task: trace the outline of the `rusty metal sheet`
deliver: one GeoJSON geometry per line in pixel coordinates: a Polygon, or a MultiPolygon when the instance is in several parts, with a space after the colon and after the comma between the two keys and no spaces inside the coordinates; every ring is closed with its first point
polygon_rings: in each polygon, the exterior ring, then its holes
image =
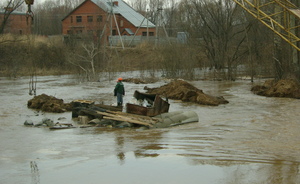
{"type": "Polygon", "coordinates": [[[155,116],[169,111],[169,107],[170,105],[167,101],[163,100],[160,96],[155,94],[151,94],[141,93],[137,91],[136,90],[133,96],[138,100],[143,100],[147,98],[149,100],[153,103],[151,107],[145,107],[140,105],[128,103],[126,105],[126,109],[127,113],[129,113],[147,116],[155,116]]]}

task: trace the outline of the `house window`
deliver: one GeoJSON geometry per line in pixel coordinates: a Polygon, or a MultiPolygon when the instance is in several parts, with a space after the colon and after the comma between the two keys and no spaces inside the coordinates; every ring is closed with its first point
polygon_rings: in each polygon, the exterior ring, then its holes
{"type": "Polygon", "coordinates": [[[93,22],[93,16],[87,16],[88,23],[89,22],[93,22]]]}
{"type": "Polygon", "coordinates": [[[120,27],[123,27],[124,25],[124,21],[122,19],[120,22],[120,27]]]}
{"type": "Polygon", "coordinates": [[[89,30],[87,31],[89,35],[93,35],[93,30],[89,30]]]}
{"type": "Polygon", "coordinates": [[[81,34],[82,32],[82,30],[77,30],[76,32],[77,34],[81,34]]]}
{"type": "Polygon", "coordinates": [[[70,34],[68,35],[72,34],[72,31],[71,30],[67,30],[67,34],[70,34]]]}
{"type": "Polygon", "coordinates": [[[117,35],[117,34],[116,30],[112,30],[112,34],[113,36],[116,35],[117,35]]]}
{"type": "Polygon", "coordinates": [[[76,16],[76,20],[77,24],[78,22],[82,22],[82,16],[76,16]]]}
{"type": "Polygon", "coordinates": [[[97,18],[97,22],[102,22],[103,20],[102,14],[101,16],[100,14],[97,18]]]}
{"type": "MultiPolygon", "coordinates": [[[[147,32],[142,32],[142,36],[147,36],[147,32]]],[[[154,32],[149,32],[149,36],[154,36],[154,32]]]]}
{"type": "Polygon", "coordinates": [[[73,16],[70,17],[70,22],[73,23],[73,16]]]}
{"type": "Polygon", "coordinates": [[[21,30],[19,30],[19,34],[22,35],[23,33],[23,31],[21,30]]]}

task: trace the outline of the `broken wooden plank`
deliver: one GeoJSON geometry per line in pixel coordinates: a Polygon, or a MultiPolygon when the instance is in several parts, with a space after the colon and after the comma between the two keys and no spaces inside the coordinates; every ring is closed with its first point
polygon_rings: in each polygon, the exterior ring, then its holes
{"type": "Polygon", "coordinates": [[[127,116],[136,118],[146,120],[153,121],[155,123],[162,121],[162,119],[160,118],[156,118],[147,116],[134,114],[122,112],[108,111],[107,112],[109,113],[119,115],[126,116],[127,118],[127,116]]]}
{"type": "Polygon", "coordinates": [[[151,118],[151,117],[136,115],[132,115],[127,113],[117,112],[105,113],[107,112],[96,112],[102,115],[109,116],[109,117],[113,117],[125,119],[129,120],[129,119],[141,122],[144,122],[150,124],[155,124],[160,121],[151,118]]]}
{"type": "Polygon", "coordinates": [[[131,123],[143,125],[148,126],[154,126],[152,125],[158,122],[147,118],[145,118],[134,116],[128,115],[127,113],[123,114],[118,112],[119,113],[110,113],[97,111],[97,113],[103,115],[104,117],[102,118],[109,119],[119,121],[126,121],[131,123]],[[120,115],[121,114],[123,115],[120,115]]]}
{"type": "Polygon", "coordinates": [[[111,116],[109,117],[113,116],[112,117],[117,116],[115,115],[110,113],[98,111],[96,111],[96,113],[104,116],[111,116]]]}

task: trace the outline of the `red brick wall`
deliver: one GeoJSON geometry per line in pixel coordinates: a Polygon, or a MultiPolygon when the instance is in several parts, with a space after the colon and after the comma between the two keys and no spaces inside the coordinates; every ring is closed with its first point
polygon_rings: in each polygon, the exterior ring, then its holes
{"type": "Polygon", "coordinates": [[[68,32],[73,31],[73,34],[76,34],[77,31],[84,33],[86,33],[90,30],[92,30],[96,32],[103,29],[105,23],[106,17],[106,12],[105,12],[92,2],[91,1],[87,1],[65,18],[62,22],[62,32],[65,36],[68,32]],[[82,22],[77,22],[76,18],[77,16],[81,16],[82,18],[82,22]],[[88,22],[88,16],[92,16],[93,18],[93,22],[88,22]],[[102,22],[98,22],[97,19],[98,16],[102,16],[102,22]]]}
{"type": "MultiPolygon", "coordinates": [[[[101,33],[104,28],[107,18],[107,13],[92,2],[90,1],[85,1],[81,6],[76,9],[70,14],[62,21],[62,34],[65,35],[72,33],[72,34],[76,34],[81,33],[85,34],[89,32],[93,32],[94,36],[99,36],[99,30],[101,33]],[[76,16],[81,16],[82,18],[82,22],[76,22],[76,16]],[[102,22],[97,22],[97,18],[100,14],[102,17],[102,22]],[[93,18],[93,22],[88,22],[88,16],[92,16],[93,18]]],[[[138,28],[133,25],[123,17],[121,15],[115,14],[117,22],[121,35],[124,29],[125,28],[129,28],[135,33],[138,28]],[[121,26],[121,21],[123,21],[123,26],[121,26]]],[[[110,21],[109,19],[106,25],[106,37],[110,35],[110,21]]],[[[113,23],[112,30],[113,28],[115,34],[118,35],[117,27],[115,23],[114,17],[112,17],[113,21],[113,23]]],[[[140,28],[139,33],[138,31],[137,35],[142,35],[142,33],[147,31],[147,28],[140,28]]],[[[149,32],[153,32],[154,35],[155,33],[155,28],[149,28],[149,32]]]]}
{"type": "MultiPolygon", "coordinates": [[[[23,34],[28,35],[26,34],[31,34],[31,25],[32,27],[31,21],[31,17],[30,19],[29,17],[27,22],[26,14],[12,14],[10,15],[4,30],[4,33],[19,34],[23,34]]],[[[2,14],[0,14],[0,20],[3,20],[4,15],[2,14]]]]}

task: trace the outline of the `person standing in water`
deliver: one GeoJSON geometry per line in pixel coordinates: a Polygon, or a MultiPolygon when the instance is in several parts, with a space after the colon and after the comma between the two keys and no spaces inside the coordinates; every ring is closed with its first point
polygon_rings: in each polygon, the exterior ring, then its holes
{"type": "Polygon", "coordinates": [[[122,82],[123,79],[122,78],[118,78],[117,83],[114,90],[114,96],[118,97],[117,98],[117,104],[118,106],[122,106],[123,104],[123,95],[125,95],[125,91],[124,84],[122,82]]]}

